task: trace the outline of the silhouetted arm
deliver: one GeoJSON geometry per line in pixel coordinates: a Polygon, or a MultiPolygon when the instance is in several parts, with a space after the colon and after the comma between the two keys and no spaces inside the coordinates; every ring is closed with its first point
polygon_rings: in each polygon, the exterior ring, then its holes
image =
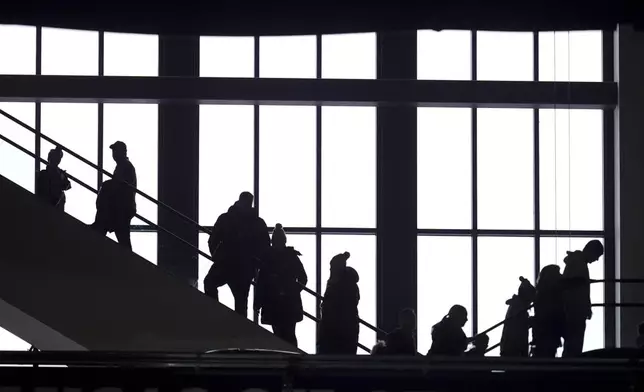
{"type": "Polygon", "coordinates": [[[297,268],[296,275],[298,282],[305,286],[306,286],[308,282],[308,278],[306,272],[300,259],[296,254],[295,257],[296,261],[297,259],[297,264],[296,262],[297,268]]]}
{"type": "Polygon", "coordinates": [[[222,214],[217,220],[214,225],[210,236],[208,242],[209,249],[212,257],[214,257],[217,248],[223,239],[223,235],[225,223],[225,215],[222,214]]]}

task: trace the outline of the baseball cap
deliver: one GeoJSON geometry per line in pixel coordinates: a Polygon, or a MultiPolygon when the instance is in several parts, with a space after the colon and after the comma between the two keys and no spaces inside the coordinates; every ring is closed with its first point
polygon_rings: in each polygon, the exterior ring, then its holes
{"type": "Polygon", "coordinates": [[[109,147],[113,150],[118,149],[116,150],[121,149],[127,151],[127,148],[125,143],[121,141],[118,141],[116,142],[109,147]]]}

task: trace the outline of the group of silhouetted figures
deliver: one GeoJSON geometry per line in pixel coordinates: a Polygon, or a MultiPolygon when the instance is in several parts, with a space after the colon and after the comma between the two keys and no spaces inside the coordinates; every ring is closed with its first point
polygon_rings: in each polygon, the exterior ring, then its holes
{"type": "MultiPolygon", "coordinates": [[[[217,219],[208,242],[213,264],[204,281],[205,293],[218,301],[218,288],[228,284],[235,301],[235,311],[246,318],[250,287],[255,281],[254,311],[261,314],[261,323],[272,326],[275,335],[297,346],[296,325],[304,316],[301,293],[308,280],[297,250],[289,246],[282,224],[276,224],[271,237],[266,224],[253,206],[254,196],[244,191],[235,203],[217,219]]],[[[554,357],[563,343],[563,357],[577,356],[582,354],[586,323],[591,317],[589,265],[603,255],[603,244],[593,239],[580,251],[568,252],[563,273],[557,265],[548,265],[541,270],[535,286],[521,276],[518,292],[506,301],[508,307],[500,344],[500,355],[510,357],[554,357]],[[534,315],[530,316],[529,309],[534,306],[534,315]],[[532,342],[528,337],[532,327],[532,342]]],[[[317,354],[356,354],[359,334],[358,306],[360,299],[358,271],[346,265],[350,253],[344,252],[333,257],[330,262],[330,274],[321,305],[317,341],[317,354]]],[[[131,250],[130,223],[136,212],[136,171],[127,157],[127,147],[122,141],[110,146],[117,165],[112,180],[105,181],[99,190],[95,222],[90,226],[103,234],[114,232],[119,243],[131,250]]],[[[467,311],[462,305],[454,305],[443,319],[431,328],[432,344],[427,356],[484,356],[490,340],[484,333],[468,339],[463,329],[468,317],[467,311]]],[[[38,173],[35,193],[46,202],[57,208],[64,209],[65,193],[71,186],[66,174],[59,166],[63,156],[60,147],[49,151],[47,168],[38,173]]],[[[416,317],[413,309],[403,309],[399,316],[399,326],[373,347],[372,355],[416,355],[416,317]]]]}

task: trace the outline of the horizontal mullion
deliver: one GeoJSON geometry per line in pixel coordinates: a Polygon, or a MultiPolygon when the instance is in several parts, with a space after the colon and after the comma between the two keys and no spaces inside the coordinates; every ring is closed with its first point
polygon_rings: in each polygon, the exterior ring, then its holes
{"type": "Polygon", "coordinates": [[[305,79],[164,77],[51,76],[30,75],[0,75],[0,101],[139,103],[153,103],[178,101],[208,104],[324,105],[337,106],[376,106],[380,104],[451,107],[551,108],[555,107],[599,109],[616,107],[617,101],[617,84],[612,82],[572,82],[465,81],[403,80],[376,79],[372,80],[305,79]]]}
{"type": "Polygon", "coordinates": [[[543,237],[602,237],[605,235],[604,231],[598,230],[510,230],[488,229],[480,229],[476,230],[468,229],[418,229],[418,235],[431,236],[498,236],[521,237],[532,237],[536,236],[543,237]]]}

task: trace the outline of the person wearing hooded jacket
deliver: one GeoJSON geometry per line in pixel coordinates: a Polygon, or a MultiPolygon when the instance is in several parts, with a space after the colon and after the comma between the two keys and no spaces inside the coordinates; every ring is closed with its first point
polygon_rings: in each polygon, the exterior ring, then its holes
{"type": "Polygon", "coordinates": [[[563,260],[566,265],[563,274],[563,302],[565,313],[564,347],[563,357],[574,357],[578,356],[582,353],[586,326],[586,320],[592,319],[592,313],[590,295],[590,278],[588,265],[598,260],[604,254],[604,248],[601,242],[597,240],[591,240],[586,245],[582,251],[567,252],[567,257],[563,260]]]}
{"type": "Polygon", "coordinates": [[[532,357],[542,357],[553,358],[556,356],[557,350],[561,345],[561,339],[564,334],[565,322],[565,314],[562,296],[562,277],[559,266],[553,264],[544,267],[540,272],[537,280],[534,307],[532,357]]]}
{"type": "Polygon", "coordinates": [[[261,313],[261,322],[272,326],[275,335],[297,347],[296,324],[303,320],[303,309],[301,295],[302,287],[307,284],[307,275],[300,259],[301,253],[291,247],[286,246],[287,238],[282,226],[279,222],[275,227],[272,237],[272,245],[261,264],[256,284],[256,292],[254,306],[254,310],[261,313]]]}
{"type": "Polygon", "coordinates": [[[505,357],[529,357],[529,340],[530,318],[528,312],[528,308],[534,300],[536,293],[534,286],[524,277],[519,277],[520,283],[518,291],[519,292],[506,301],[508,307],[503,328],[500,346],[500,356],[505,357]]]}
{"type": "Polygon", "coordinates": [[[359,334],[359,322],[358,305],[360,298],[360,294],[358,286],[359,276],[356,270],[345,265],[350,254],[347,252],[334,256],[331,262],[331,269],[324,296],[321,306],[321,318],[319,327],[317,354],[338,354],[355,355],[357,351],[357,346],[359,334]]]}
{"type": "Polygon", "coordinates": [[[257,215],[257,211],[253,207],[253,195],[248,192],[242,192],[239,198],[227,212],[219,216],[214,226],[208,242],[210,252],[213,258],[213,264],[204,280],[205,293],[218,301],[218,288],[227,283],[235,299],[235,312],[247,318],[248,297],[252,281],[255,276],[260,262],[270,247],[270,239],[265,221],[257,215]]]}

